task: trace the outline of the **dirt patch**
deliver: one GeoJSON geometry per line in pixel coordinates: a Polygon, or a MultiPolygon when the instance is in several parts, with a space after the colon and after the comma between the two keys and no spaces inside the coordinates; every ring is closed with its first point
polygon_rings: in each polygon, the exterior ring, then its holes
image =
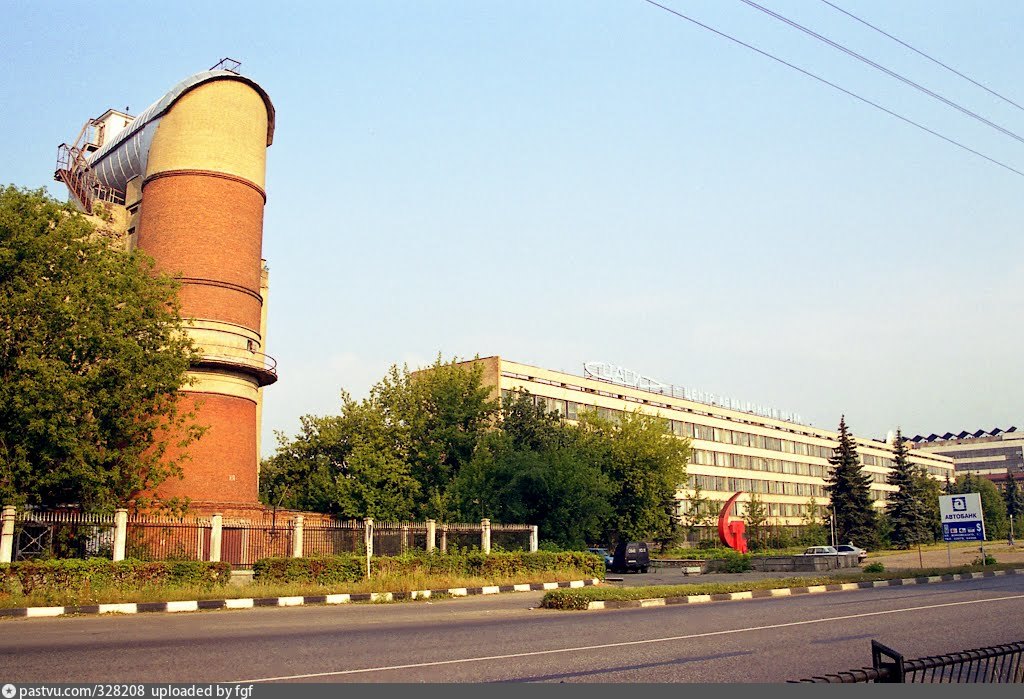
{"type": "MultiPolygon", "coordinates": [[[[923,567],[938,567],[968,565],[981,556],[978,543],[973,545],[951,547],[948,552],[945,547],[922,550],[923,567]]],[[[917,549],[902,552],[869,555],[865,563],[880,562],[888,569],[919,568],[921,564],[917,549]]],[[[1009,547],[1006,542],[985,542],[985,552],[996,559],[997,563],[1024,563],[1024,546],[1009,547]]]]}

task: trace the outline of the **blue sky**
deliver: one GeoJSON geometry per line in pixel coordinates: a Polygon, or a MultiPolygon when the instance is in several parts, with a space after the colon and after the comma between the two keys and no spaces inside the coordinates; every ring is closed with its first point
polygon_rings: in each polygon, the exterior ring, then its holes
{"type": "MultiPolygon", "coordinates": [[[[609,361],[661,380],[796,412],[816,426],[834,428],[843,412],[855,433],[876,437],[899,425],[908,434],[1020,425],[1022,270],[1024,179],[639,0],[268,3],[32,3],[3,1],[0,52],[0,181],[65,193],[51,180],[57,144],[74,137],[84,120],[111,107],[139,112],[181,79],[230,56],[269,92],[277,111],[276,141],[269,151],[264,249],[271,271],[268,350],[279,361],[280,381],[265,393],[265,453],[275,430],[294,433],[300,415],[337,412],[341,388],[360,398],[393,362],[419,366],[437,357],[499,354],[514,361],[579,373],[587,360],[609,361]]],[[[664,0],[664,4],[765,49],[1023,171],[1024,145],[734,0],[664,0]]],[[[1022,104],[1021,2],[834,0],[841,6],[1022,104]]],[[[762,0],[768,6],[1012,130],[1024,134],[1024,112],[957,78],[818,1],[762,0]]]]}

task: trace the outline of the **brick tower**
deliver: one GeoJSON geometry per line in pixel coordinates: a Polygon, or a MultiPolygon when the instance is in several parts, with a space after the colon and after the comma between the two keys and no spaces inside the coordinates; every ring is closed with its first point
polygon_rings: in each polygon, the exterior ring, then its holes
{"type": "Polygon", "coordinates": [[[187,78],[136,117],[112,110],[87,123],[75,146],[61,146],[57,173],[86,213],[91,213],[97,197],[113,204],[115,219],[123,222],[125,247],[137,247],[154,258],[158,269],[174,276],[181,282],[180,299],[183,317],[191,319],[190,333],[200,349],[201,358],[189,369],[193,383],[182,389],[183,407],[196,409],[199,424],[210,427],[204,436],[189,447],[182,480],[169,480],[157,490],[161,496],[188,496],[199,510],[258,507],[259,441],[263,387],[277,381],[275,362],[265,353],[267,273],[262,257],[262,243],[266,152],[273,139],[274,109],[263,88],[223,64],[187,78]]]}

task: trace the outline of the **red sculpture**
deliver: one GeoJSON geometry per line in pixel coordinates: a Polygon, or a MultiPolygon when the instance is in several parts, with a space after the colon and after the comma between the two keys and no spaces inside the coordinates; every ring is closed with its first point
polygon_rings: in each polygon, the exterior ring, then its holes
{"type": "Polygon", "coordinates": [[[741,553],[746,553],[748,549],[745,534],[745,523],[741,520],[730,521],[730,510],[743,491],[739,491],[729,498],[720,511],[718,521],[718,532],[720,540],[723,544],[741,553]]]}

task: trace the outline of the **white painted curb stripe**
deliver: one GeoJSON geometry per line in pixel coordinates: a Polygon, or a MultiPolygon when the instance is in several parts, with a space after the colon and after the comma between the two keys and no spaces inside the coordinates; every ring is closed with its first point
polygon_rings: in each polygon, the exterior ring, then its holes
{"type": "Polygon", "coordinates": [[[900,581],[904,585],[916,585],[918,581],[914,578],[905,578],[900,581]]]}
{"type": "Polygon", "coordinates": [[[370,593],[370,601],[373,602],[389,601],[393,601],[393,593],[389,592],[385,593],[370,593]]]}
{"type": "Polygon", "coordinates": [[[585,585],[584,581],[580,580],[578,581],[570,581],[569,586],[571,588],[580,588],[585,586],[585,585]]]}
{"type": "Polygon", "coordinates": [[[858,583],[845,583],[840,586],[843,591],[860,589],[858,583]]]}
{"type": "Polygon", "coordinates": [[[468,594],[467,588],[449,588],[447,592],[453,596],[467,596],[468,594]]]}
{"type": "Polygon", "coordinates": [[[791,596],[792,592],[790,588],[778,588],[769,590],[772,597],[791,596]]]}
{"type": "Polygon", "coordinates": [[[731,600],[737,600],[752,599],[752,591],[742,591],[740,592],[731,593],[731,600]]]}
{"type": "Polygon", "coordinates": [[[605,601],[593,601],[588,604],[588,610],[592,610],[605,609],[605,601]]]}
{"type": "Polygon", "coordinates": [[[137,613],[137,605],[134,603],[112,603],[108,604],[99,604],[99,614],[110,613],[114,613],[133,614],[137,613]]]}
{"type": "Polygon", "coordinates": [[[327,604],[335,604],[348,603],[352,600],[349,594],[333,594],[331,595],[327,595],[325,600],[327,604]]]}
{"type": "Polygon", "coordinates": [[[167,612],[173,612],[198,611],[198,601],[173,601],[167,603],[167,612]]]}
{"type": "Polygon", "coordinates": [[[542,589],[546,590],[557,589],[559,584],[555,583],[543,583],[542,585],[542,589]]]}
{"type": "Polygon", "coordinates": [[[251,598],[239,598],[237,599],[225,599],[225,608],[230,609],[254,608],[254,600],[251,598]]]}
{"type": "Polygon", "coordinates": [[[687,603],[696,603],[711,602],[711,595],[691,595],[687,597],[687,603]]]}
{"type": "Polygon", "coordinates": [[[651,598],[640,600],[640,606],[644,607],[665,606],[666,603],[664,598],[651,598]]]}
{"type": "Polygon", "coordinates": [[[485,586],[481,588],[481,594],[485,595],[490,594],[496,594],[500,593],[500,586],[485,586]]]}
{"type": "Polygon", "coordinates": [[[299,606],[304,604],[304,597],[300,596],[291,596],[287,597],[278,597],[278,606],[284,607],[289,606],[299,606]]]}
{"type": "Polygon", "coordinates": [[[817,593],[826,592],[827,590],[826,586],[822,585],[817,585],[813,586],[807,586],[807,593],[817,593]]]}
{"type": "Polygon", "coordinates": [[[530,584],[517,584],[513,586],[513,590],[518,592],[529,591],[531,590],[530,584]]]}
{"type": "Polygon", "coordinates": [[[33,607],[27,609],[27,617],[50,617],[59,616],[65,613],[65,607],[33,607]]]}

